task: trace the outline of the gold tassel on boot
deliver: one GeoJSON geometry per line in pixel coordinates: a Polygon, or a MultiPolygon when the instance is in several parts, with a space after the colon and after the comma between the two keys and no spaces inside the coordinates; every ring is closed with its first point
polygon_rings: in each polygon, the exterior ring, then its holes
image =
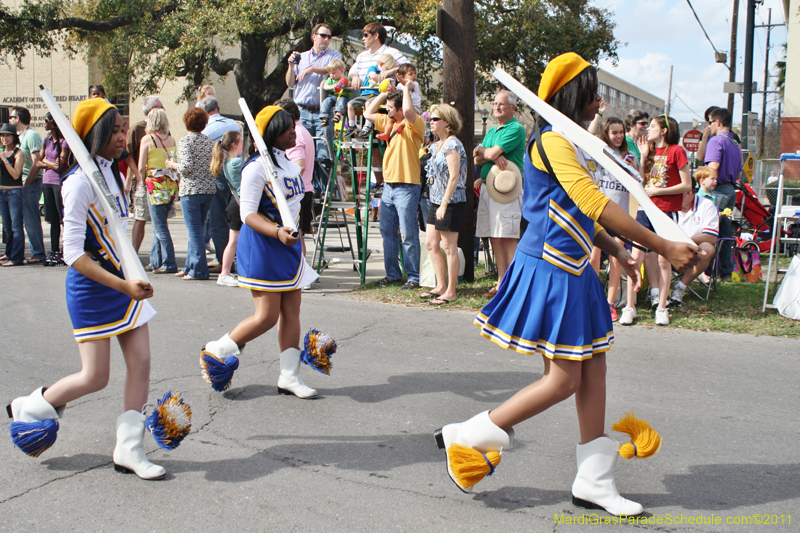
{"type": "Polygon", "coordinates": [[[612,426],[612,430],[625,433],[631,438],[631,443],[622,444],[619,449],[620,455],[626,459],[630,459],[634,457],[641,458],[646,458],[655,455],[661,449],[662,439],[658,434],[649,424],[646,420],[640,420],[635,418],[635,413],[629,412],[616,423],[612,426]]]}
{"type": "Polygon", "coordinates": [[[447,448],[447,455],[450,465],[451,470],[456,479],[457,484],[464,490],[468,491],[485,477],[490,476],[494,473],[496,467],[500,464],[502,450],[498,452],[489,452],[483,454],[471,448],[455,443],[447,448]]]}

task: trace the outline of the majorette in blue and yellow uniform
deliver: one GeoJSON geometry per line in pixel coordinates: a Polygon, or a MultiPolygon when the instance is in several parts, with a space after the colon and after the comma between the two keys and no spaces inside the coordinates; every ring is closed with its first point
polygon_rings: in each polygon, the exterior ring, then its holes
{"type": "MultiPolygon", "coordinates": [[[[115,336],[147,323],[157,313],[147,300],[136,301],[123,293],[88,278],[73,268],[69,268],[66,279],[67,305],[77,342],[100,339],[115,336]]],[[[100,202],[89,180],[80,168],[76,167],[62,182],[62,193],[64,200],[64,260],[70,265],[85,254],[108,270],[121,273],[120,261],[116,246],[108,231],[108,222],[100,202]],[[93,248],[105,261],[99,261],[92,252],[93,248]]],[[[125,231],[128,223],[128,203],[120,191],[111,169],[111,162],[97,156],[96,161],[107,184],[120,209],[120,221],[125,231]]]]}
{"type": "MultiPolygon", "coordinates": [[[[524,158],[523,215],[529,224],[495,298],[483,308],[475,321],[484,336],[502,346],[523,353],[543,355],[546,370],[539,380],[492,411],[485,411],[465,421],[445,425],[434,434],[438,447],[445,450],[448,474],[461,490],[468,491],[500,463],[500,454],[513,448],[514,426],[575,393],[582,399],[576,403],[583,442],[576,445],[577,473],[572,486],[572,503],[580,507],[605,510],[616,516],[633,516],[643,513],[642,505],[621,497],[614,482],[614,469],[618,457],[645,457],[657,453],[661,440],[647,423],[628,415],[612,428],[629,434],[634,442],[622,446],[604,433],[606,352],[613,341],[611,316],[601,285],[589,262],[593,239],[603,230],[596,223],[611,201],[595,185],[590,174],[589,158],[559,131],[547,125],[539,135],[554,176],[547,172],[533,137],[524,158]]],[[[538,97],[571,116],[585,116],[598,103],[596,70],[576,53],[566,53],[551,60],[542,76],[538,97]],[[558,93],[569,84],[568,92],[558,93]]],[[[625,212],[613,209],[608,214],[610,223],[627,223],[625,212]]],[[[602,244],[618,256],[624,256],[624,250],[604,235],[602,244]]]]}
{"type": "Polygon", "coordinates": [[[523,215],[530,224],[517,246],[517,252],[496,296],[485,306],[475,320],[483,335],[500,345],[527,354],[541,354],[549,358],[580,360],[589,359],[593,354],[607,351],[613,342],[613,327],[603,288],[589,262],[595,232],[601,229],[595,223],[609,199],[593,184],[587,164],[588,157],[561,134],[549,127],[542,129],[542,141],[548,157],[562,171],[556,170],[561,186],[548,175],[540,158],[533,137],[524,158],[523,215]]]}
{"type": "MultiPolygon", "coordinates": [[[[255,231],[245,223],[241,229],[237,246],[238,286],[250,289],[273,292],[288,291],[304,287],[312,283],[319,277],[303,257],[301,240],[289,247],[276,238],[268,237],[255,231]]],[[[242,167],[240,210],[242,221],[246,220],[247,215],[257,212],[259,216],[275,226],[283,226],[271,184],[267,177],[260,155],[256,155],[242,167]]],[[[300,167],[286,158],[285,152],[272,148],[278,163],[276,169],[296,228],[299,220],[300,205],[304,192],[300,167]]]]}

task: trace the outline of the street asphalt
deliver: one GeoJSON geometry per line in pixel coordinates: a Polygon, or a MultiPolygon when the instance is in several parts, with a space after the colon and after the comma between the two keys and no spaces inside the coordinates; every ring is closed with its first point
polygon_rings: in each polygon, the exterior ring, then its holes
{"type": "MultiPolygon", "coordinates": [[[[444,453],[436,448],[432,432],[444,424],[461,421],[496,406],[542,375],[542,359],[506,351],[479,336],[472,313],[442,309],[413,308],[363,301],[345,290],[358,282],[350,264],[343,261],[323,272],[322,281],[303,293],[301,320],[305,330],[312,327],[328,332],[340,343],[330,377],[302,367],[303,379],[321,393],[316,401],[278,395],[279,351],[275,330],[248,344],[229,392],[215,393],[201,378],[197,360],[203,343],[220,337],[253,311],[249,291],[153,274],[155,318],[150,323],[152,358],[151,402],[169,390],[180,392],[193,409],[193,431],[176,451],[162,451],[147,434],[144,445],[152,461],[168,469],[166,480],[149,482],[113,471],[114,425],[122,409],[124,366],[118,346],[112,342],[112,376],[107,388],[68,405],[55,445],[38,458],[30,458],[12,446],[4,418],[5,443],[0,446],[0,531],[300,531],[304,532],[463,531],[602,531],[632,526],[591,524],[611,517],[575,508],[570,501],[578,431],[572,398],[517,426],[514,449],[507,452],[494,475],[480,482],[472,494],[461,493],[445,473],[444,453]]],[[[622,494],[643,504],[648,514],[635,526],[658,531],[791,531],[800,523],[800,463],[798,459],[798,340],[635,326],[616,329],[616,342],[608,357],[607,429],[629,410],[648,420],[663,438],[663,449],[651,459],[618,462],[615,482],[622,494]]],[[[64,279],[67,269],[27,266],[0,269],[0,302],[4,334],[0,336],[0,384],[4,403],[79,370],[80,362],[65,304],[64,279]]],[[[382,276],[379,244],[375,249],[368,280],[382,276]]],[[[173,225],[179,256],[185,248],[179,221],[173,225]]]]}

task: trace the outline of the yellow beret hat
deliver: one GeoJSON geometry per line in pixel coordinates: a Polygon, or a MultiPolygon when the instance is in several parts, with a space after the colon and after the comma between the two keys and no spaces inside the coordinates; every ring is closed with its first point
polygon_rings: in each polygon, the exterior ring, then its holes
{"type": "Polygon", "coordinates": [[[93,98],[82,101],[73,112],[72,125],[78,135],[83,140],[94,125],[107,110],[112,109],[116,109],[116,107],[103,98],[93,98]]]}
{"type": "Polygon", "coordinates": [[[275,114],[283,109],[278,106],[271,105],[265,107],[259,112],[255,118],[255,122],[258,129],[261,135],[263,136],[270,121],[275,114]]]}
{"type": "Polygon", "coordinates": [[[591,64],[574,52],[569,52],[558,56],[549,62],[542,76],[538,93],[539,98],[546,102],[560,89],[579,74],[591,64]]]}

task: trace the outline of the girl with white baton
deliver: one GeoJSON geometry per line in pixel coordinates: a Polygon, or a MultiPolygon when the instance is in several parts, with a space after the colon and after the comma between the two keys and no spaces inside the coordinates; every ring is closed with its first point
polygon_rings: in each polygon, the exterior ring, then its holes
{"type": "Polygon", "coordinates": [[[240,194],[240,215],[243,222],[237,247],[238,286],[251,289],[255,309],[254,314],[240,322],[232,331],[216,341],[208,342],[201,355],[202,376],[219,392],[226,390],[238,365],[238,357],[247,343],[261,336],[277,324],[280,349],[280,375],[277,388],[281,394],[293,394],[301,398],[315,398],[317,391],[305,385],[299,375],[299,367],[301,360],[300,341],[301,331],[299,318],[302,288],[314,282],[318,276],[303,257],[300,239],[290,224],[297,225],[304,190],[300,167],[287,159],[285,151],[294,146],[296,137],[294,123],[289,113],[276,106],[267,106],[259,112],[255,119],[256,134],[261,135],[268,151],[269,162],[260,161],[266,154],[258,154],[242,167],[240,194]],[[291,220],[284,220],[279,209],[280,198],[276,195],[285,196],[291,220]],[[280,190],[276,190],[266,171],[270,166],[276,170],[280,190]]]}
{"type": "MultiPolygon", "coordinates": [[[[117,443],[113,453],[114,469],[124,473],[132,472],[144,479],[160,479],[166,475],[165,469],[148,461],[143,445],[146,418],[143,412],[148,400],[151,358],[148,322],[156,313],[146,299],[153,296],[153,286],[141,279],[125,279],[122,272],[123,243],[113,237],[116,217],[106,212],[100,199],[83,169],[77,166],[62,180],[64,215],[64,260],[70,267],[66,280],[67,304],[83,366],[80,372],[63,378],[48,388],[41,387],[28,396],[15,399],[6,409],[14,419],[11,430],[15,444],[30,455],[37,456],[55,442],[58,424],[67,403],[105,388],[109,380],[111,337],[117,337],[125,360],[127,370],[123,395],[124,413],[117,418],[117,443]]],[[[100,171],[97,179],[103,179],[119,210],[120,230],[127,229],[128,207],[123,190],[123,183],[116,161],[124,149],[123,120],[115,106],[100,98],[83,101],[73,113],[72,125],[100,171]]],[[[129,265],[125,271],[135,271],[129,265]]]]}

